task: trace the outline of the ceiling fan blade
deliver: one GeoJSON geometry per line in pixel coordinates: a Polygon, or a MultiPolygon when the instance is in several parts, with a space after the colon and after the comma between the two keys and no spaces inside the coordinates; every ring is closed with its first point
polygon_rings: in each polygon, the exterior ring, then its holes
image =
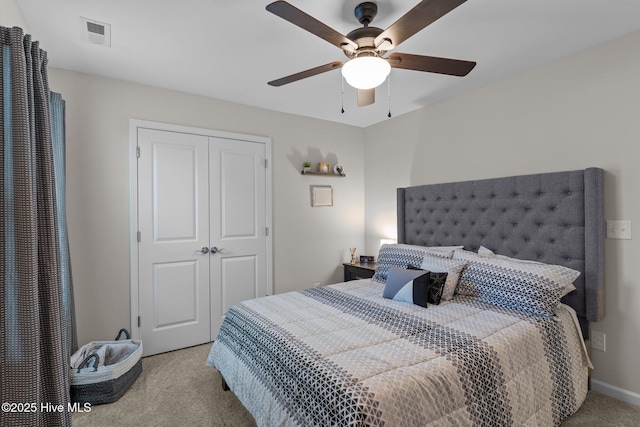
{"type": "Polygon", "coordinates": [[[315,35],[344,50],[353,51],[359,46],[354,42],[330,27],[288,3],[284,1],[276,1],[266,6],[267,10],[272,13],[302,28],[315,35]]]}
{"type": "Polygon", "coordinates": [[[319,74],[336,69],[342,68],[343,63],[339,61],[335,61],[330,63],[300,72],[275,80],[268,82],[269,85],[277,87],[319,74]]]}
{"type": "Polygon", "coordinates": [[[370,105],[375,102],[375,88],[370,89],[357,89],[357,103],[359,107],[370,105]]]}
{"type": "Polygon", "coordinates": [[[468,0],[423,0],[376,37],[374,44],[377,48],[386,38],[390,41],[391,47],[386,50],[396,47],[404,41],[440,18],[463,3],[468,0]]]}
{"type": "Polygon", "coordinates": [[[428,56],[400,53],[393,53],[388,56],[387,61],[394,68],[406,69],[457,76],[465,76],[476,66],[476,62],[461,60],[428,56]]]}

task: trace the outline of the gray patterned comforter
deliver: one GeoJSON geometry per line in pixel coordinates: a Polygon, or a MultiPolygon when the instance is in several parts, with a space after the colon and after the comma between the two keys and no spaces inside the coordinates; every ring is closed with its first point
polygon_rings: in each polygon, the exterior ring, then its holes
{"type": "Polygon", "coordinates": [[[576,411],[586,396],[588,359],[569,309],[561,307],[553,318],[538,318],[531,314],[500,307],[472,297],[456,297],[450,302],[428,308],[381,298],[384,284],[368,281],[354,281],[246,301],[229,309],[206,363],[218,369],[231,389],[254,417],[259,426],[287,425],[312,426],[357,425],[418,426],[556,425],[576,411]]]}

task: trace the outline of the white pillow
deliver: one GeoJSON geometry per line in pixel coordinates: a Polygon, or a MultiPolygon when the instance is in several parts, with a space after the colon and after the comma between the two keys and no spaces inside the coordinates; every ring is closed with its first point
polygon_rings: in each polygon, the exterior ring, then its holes
{"type": "Polygon", "coordinates": [[[495,257],[496,255],[493,251],[483,246],[480,246],[479,250],[478,248],[478,255],[482,257],[495,257]]]}
{"type": "Polygon", "coordinates": [[[491,250],[483,246],[478,249],[478,256],[486,258],[493,258],[520,263],[531,264],[545,264],[538,261],[530,260],[519,259],[497,254],[491,250]]]}

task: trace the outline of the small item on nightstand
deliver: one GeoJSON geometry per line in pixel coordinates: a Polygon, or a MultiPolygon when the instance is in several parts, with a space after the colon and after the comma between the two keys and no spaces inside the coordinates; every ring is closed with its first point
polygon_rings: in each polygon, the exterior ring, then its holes
{"type": "Polygon", "coordinates": [[[373,263],[374,261],[374,257],[372,256],[367,256],[361,255],[360,258],[360,263],[373,263]]]}
{"type": "Polygon", "coordinates": [[[354,246],[353,248],[349,248],[351,256],[351,257],[350,263],[355,265],[356,261],[355,255],[356,249],[354,246]]]}

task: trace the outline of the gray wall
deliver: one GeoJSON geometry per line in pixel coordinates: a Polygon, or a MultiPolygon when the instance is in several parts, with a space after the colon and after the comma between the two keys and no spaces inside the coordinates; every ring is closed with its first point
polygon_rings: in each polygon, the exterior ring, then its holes
{"type": "Polygon", "coordinates": [[[640,352],[640,263],[640,199],[637,194],[640,183],[640,91],[640,33],[635,33],[604,45],[458,97],[365,129],[366,153],[365,189],[366,245],[368,252],[374,251],[382,237],[395,236],[395,187],[585,168],[594,165],[605,169],[605,218],[632,220],[636,228],[634,240],[606,240],[606,270],[607,314],[605,320],[592,325],[592,329],[606,333],[607,352],[593,351],[594,370],[591,378],[640,394],[640,370],[637,363],[640,352]]]}
{"type": "Polygon", "coordinates": [[[15,26],[20,27],[27,33],[30,32],[28,28],[17,3],[16,0],[0,0],[0,26],[11,27],[15,26]]]}
{"type": "Polygon", "coordinates": [[[315,283],[328,284],[343,280],[341,263],[349,259],[348,246],[364,247],[364,142],[362,129],[253,108],[197,96],[184,94],[82,74],[49,68],[50,89],[63,94],[66,102],[67,180],[67,210],[79,339],[81,343],[99,339],[109,339],[121,327],[128,327],[130,323],[129,252],[129,173],[128,166],[129,122],[131,118],[271,137],[273,141],[272,164],[273,183],[274,289],[278,293],[310,287],[315,283]],[[345,167],[346,178],[311,177],[299,174],[305,159],[315,162],[323,160],[338,161],[345,167]],[[334,186],[334,208],[311,208],[309,187],[313,184],[334,186]]]}

